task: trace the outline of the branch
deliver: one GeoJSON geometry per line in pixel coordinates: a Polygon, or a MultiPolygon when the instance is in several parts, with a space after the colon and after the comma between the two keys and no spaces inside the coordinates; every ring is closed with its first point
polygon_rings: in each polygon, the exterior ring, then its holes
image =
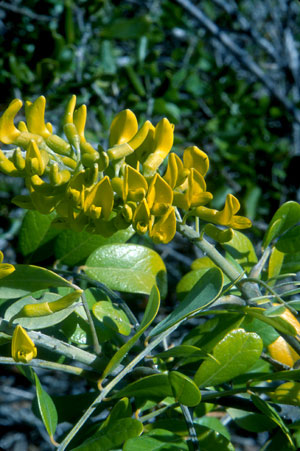
{"type": "MultiPolygon", "coordinates": [[[[96,369],[102,369],[104,363],[95,355],[76,347],[62,341],[39,332],[28,330],[27,332],[29,336],[34,342],[37,345],[54,352],[92,367],[96,369]]],[[[14,325],[9,326],[9,322],[1,318],[0,319],[0,331],[12,336],[14,330],[16,326],[14,325]]]]}
{"type": "Polygon", "coordinates": [[[50,16],[35,13],[29,9],[24,7],[15,6],[15,5],[0,1],[0,8],[19,14],[24,15],[34,20],[49,22],[51,20],[57,20],[57,19],[50,16]]]}

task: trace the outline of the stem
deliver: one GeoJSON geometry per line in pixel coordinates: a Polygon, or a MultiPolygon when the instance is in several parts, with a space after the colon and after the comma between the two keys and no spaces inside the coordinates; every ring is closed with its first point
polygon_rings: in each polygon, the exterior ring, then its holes
{"type": "MultiPolygon", "coordinates": [[[[34,342],[37,345],[64,356],[68,358],[72,359],[92,367],[97,370],[102,371],[103,367],[103,362],[95,355],[71,345],[62,341],[44,334],[40,332],[30,331],[28,330],[27,332],[29,336],[34,342]]],[[[0,319],[0,331],[12,336],[16,325],[9,325],[9,322],[1,318],[0,319]]]]}
{"type": "Polygon", "coordinates": [[[113,292],[112,290],[102,283],[94,280],[83,274],[56,268],[51,270],[55,271],[55,272],[71,276],[77,279],[87,281],[91,285],[99,289],[106,294],[122,307],[122,308],[128,317],[134,328],[134,330],[137,330],[139,326],[139,322],[124,300],[113,292]]]}
{"type": "Polygon", "coordinates": [[[181,409],[186,422],[190,437],[190,441],[195,451],[200,451],[200,448],[197,436],[197,433],[194,426],[192,417],[189,409],[187,406],[180,404],[181,409]]]}
{"type": "MultiPolygon", "coordinates": [[[[199,235],[191,227],[182,224],[178,224],[178,228],[180,233],[191,241],[221,269],[229,278],[233,282],[241,278],[243,275],[218,252],[213,245],[210,244],[207,240],[203,238],[199,241],[199,235]]],[[[237,285],[247,302],[253,297],[257,297],[261,294],[257,286],[252,282],[244,281],[240,281],[235,283],[237,285]]]]}
{"type": "Polygon", "coordinates": [[[110,382],[106,385],[98,396],[95,400],[65,438],[58,448],[58,451],[62,451],[66,449],[67,446],[79,430],[84,424],[92,414],[96,408],[108,394],[123,378],[127,374],[147,355],[158,345],[162,342],[164,338],[171,334],[179,325],[181,323],[178,323],[160,335],[152,342],[136,357],[132,361],[110,382]]]}
{"type": "Polygon", "coordinates": [[[83,305],[90,327],[92,335],[93,342],[93,346],[95,354],[98,355],[101,353],[101,347],[99,343],[97,333],[95,327],[89,308],[84,292],[82,292],[81,297],[82,297],[83,305]]]}
{"type": "Polygon", "coordinates": [[[16,362],[13,358],[7,357],[0,357],[0,364],[7,364],[17,366],[27,366],[47,369],[52,370],[62,371],[71,374],[84,377],[95,382],[98,378],[98,374],[87,371],[85,369],[69,365],[62,364],[54,362],[46,361],[38,359],[33,359],[30,363],[16,362]],[[91,376],[94,374],[94,377],[91,376]]]}

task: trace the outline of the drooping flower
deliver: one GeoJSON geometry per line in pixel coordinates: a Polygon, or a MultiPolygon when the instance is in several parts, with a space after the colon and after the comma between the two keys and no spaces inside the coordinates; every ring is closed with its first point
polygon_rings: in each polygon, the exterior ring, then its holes
{"type": "Polygon", "coordinates": [[[17,362],[27,363],[37,356],[37,350],[34,343],[27,333],[25,329],[21,326],[17,325],[14,331],[12,338],[12,346],[11,351],[13,359],[17,362]]]}

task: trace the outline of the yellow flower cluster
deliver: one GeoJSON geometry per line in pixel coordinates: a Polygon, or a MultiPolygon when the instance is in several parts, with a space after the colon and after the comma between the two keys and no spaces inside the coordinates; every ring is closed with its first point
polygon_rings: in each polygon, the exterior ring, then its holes
{"type": "Polygon", "coordinates": [[[176,209],[183,210],[184,214],[197,216],[207,222],[240,229],[249,227],[251,223],[246,217],[235,216],[240,206],[238,201],[233,195],[228,195],[222,212],[204,207],[214,197],[206,189],[205,176],[209,167],[209,157],[195,145],[184,149],[182,161],[175,153],[170,153],[173,144],[174,126],[165,117],[154,127],[150,121],[146,121],[140,128],[133,112],[127,109],[116,115],[110,126],[109,147],[106,151],[99,145],[97,150],[87,141],[84,134],[87,111],[85,104],[76,109],[76,96],[72,97],[67,106],[63,121],[65,140],[54,134],[52,125],[44,121],[46,101],[42,95],[34,103],[26,102],[25,107],[26,123],[22,121],[15,127],[14,119],[22,106],[22,101],[16,98],[8,107],[0,119],[0,139],[2,143],[17,146],[11,149],[0,151],[0,170],[8,175],[24,177],[30,195],[14,197],[14,203],[23,208],[34,209],[46,214],[56,210],[57,216],[53,223],[62,228],[70,228],[80,231],[84,229],[92,233],[109,236],[119,230],[132,225],[138,234],[148,233],[154,242],[168,243],[174,237],[176,230],[176,209]],[[168,161],[165,173],[160,173],[159,168],[168,156],[168,161]]]}

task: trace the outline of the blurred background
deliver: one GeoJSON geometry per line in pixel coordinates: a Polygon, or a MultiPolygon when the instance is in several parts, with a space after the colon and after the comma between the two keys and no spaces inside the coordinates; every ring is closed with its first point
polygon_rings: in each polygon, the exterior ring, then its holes
{"type": "MultiPolygon", "coordinates": [[[[14,97],[32,101],[41,94],[47,97],[46,120],[53,123],[57,133],[62,133],[58,120],[72,94],[76,94],[78,104],[85,103],[88,107],[87,137],[91,142],[105,144],[108,137],[109,126],[114,115],[124,108],[132,109],[141,123],[147,118],[155,123],[165,116],[175,124],[175,150],[180,156],[187,145],[196,144],[209,155],[211,163],[207,179],[208,190],[215,194],[211,207],[222,209],[227,192],[238,196],[242,206],[241,213],[252,219],[254,225],[250,233],[259,241],[276,209],[287,200],[300,200],[299,168],[300,164],[300,78],[299,70],[300,20],[300,2],[296,0],[126,0],[15,0],[0,2],[0,114],[14,97]]],[[[6,261],[23,261],[14,254],[18,248],[17,236],[24,213],[11,204],[11,198],[23,190],[23,181],[6,177],[0,173],[0,249],[5,252],[6,261]]],[[[191,263],[194,255],[181,255],[187,244],[176,242],[160,248],[169,270],[169,283],[175,285],[191,263]]],[[[24,449],[24,416],[3,406],[1,412],[3,427],[13,430],[11,449],[24,449]],[[14,441],[17,422],[21,441],[14,441]]],[[[21,376],[3,372],[7,390],[5,402],[15,401],[20,393],[14,393],[12,387],[21,376]]],[[[25,403],[34,396],[21,386],[22,398],[25,403]]],[[[37,434],[32,443],[39,443],[40,437],[33,427],[33,434],[37,434]]],[[[59,389],[68,392],[69,388],[58,381],[59,389]]],[[[259,449],[248,447],[245,438],[241,449],[259,449]]],[[[40,448],[30,445],[30,449],[47,449],[47,444],[40,448]]],[[[53,389],[54,380],[51,376],[48,383],[53,389]]],[[[45,434],[41,425],[39,434],[45,434]]]]}

